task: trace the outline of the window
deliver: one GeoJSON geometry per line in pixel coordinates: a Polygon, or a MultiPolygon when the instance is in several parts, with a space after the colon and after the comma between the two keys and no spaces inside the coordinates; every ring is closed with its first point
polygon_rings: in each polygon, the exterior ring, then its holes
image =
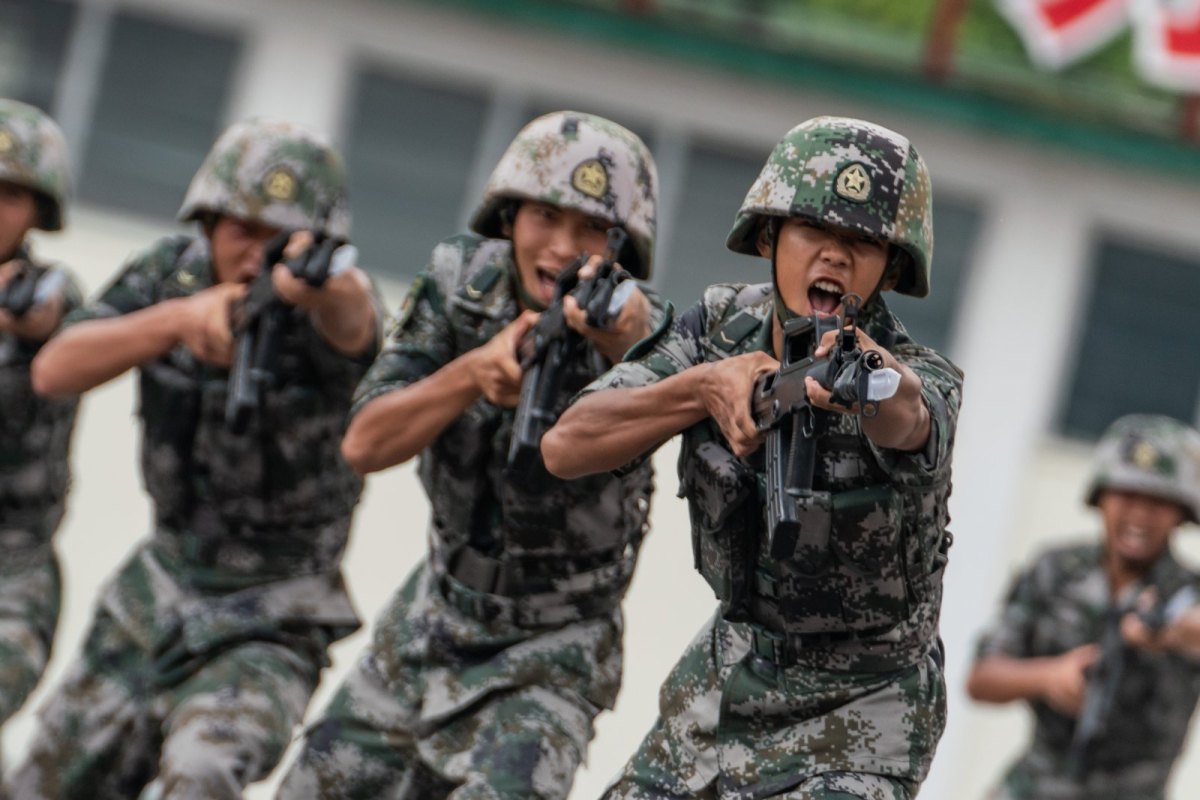
{"type": "Polygon", "coordinates": [[[235,38],[120,12],[115,18],[84,158],[80,192],[82,199],[154,217],[173,217],[195,172],[221,128],[239,46],[235,38]]]}
{"type": "Polygon", "coordinates": [[[1082,336],[1059,425],[1063,434],[1094,440],[1118,417],[1128,413],[1161,413],[1190,423],[1195,419],[1200,381],[1200,330],[1189,322],[1200,317],[1200,260],[1164,250],[1106,237],[1099,243],[1095,260],[1092,296],[1081,331],[1082,336]]]}
{"type": "Polygon", "coordinates": [[[33,105],[52,113],[69,36],[76,11],[75,5],[61,0],[0,0],[0,96],[16,99],[33,105]]]}
{"type": "Polygon", "coordinates": [[[425,267],[436,241],[458,232],[465,192],[489,102],[484,93],[424,83],[369,67],[359,73],[351,104],[349,133],[346,150],[354,223],[354,240],[368,269],[392,278],[409,278],[425,267]]]}
{"type": "Polygon", "coordinates": [[[934,212],[935,242],[931,276],[931,292],[926,298],[917,298],[891,293],[886,296],[887,303],[915,340],[953,358],[953,344],[950,340],[952,326],[960,303],[964,280],[972,258],[974,244],[978,236],[982,218],[980,210],[972,204],[955,200],[935,199],[933,205],[934,212]]]}
{"type": "Polygon", "coordinates": [[[714,145],[696,143],[689,149],[677,208],[672,210],[672,227],[668,247],[659,249],[670,261],[659,263],[657,282],[665,295],[681,310],[696,304],[708,285],[720,282],[762,282],[770,280],[769,263],[765,260],[736,254],[726,249],[725,240],[744,197],[758,174],[768,151],[752,154],[734,152],[714,145]]]}

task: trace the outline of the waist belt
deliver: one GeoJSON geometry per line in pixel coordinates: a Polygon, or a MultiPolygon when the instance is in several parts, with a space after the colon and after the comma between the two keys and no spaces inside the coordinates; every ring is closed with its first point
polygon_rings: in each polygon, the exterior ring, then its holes
{"type": "Polygon", "coordinates": [[[441,594],[449,605],[465,615],[484,623],[499,621],[526,628],[557,627],[609,612],[619,603],[620,596],[610,593],[600,593],[579,597],[569,597],[560,593],[534,594],[518,597],[508,597],[480,592],[464,585],[450,574],[440,576],[438,583],[441,594]]]}
{"type": "MultiPolygon", "coordinates": [[[[502,559],[487,555],[469,546],[463,546],[451,554],[442,572],[452,577],[464,587],[478,592],[510,598],[527,597],[532,594],[601,593],[622,592],[632,574],[636,550],[631,547],[578,556],[509,556],[502,559]]],[[[435,558],[435,569],[439,566],[435,558]]]]}
{"type": "Polygon", "coordinates": [[[828,648],[834,645],[877,636],[886,632],[895,626],[886,626],[864,631],[845,631],[803,634],[778,632],[769,630],[755,624],[750,624],[752,651],[756,656],[780,667],[787,667],[796,664],[809,652],[828,648]]]}

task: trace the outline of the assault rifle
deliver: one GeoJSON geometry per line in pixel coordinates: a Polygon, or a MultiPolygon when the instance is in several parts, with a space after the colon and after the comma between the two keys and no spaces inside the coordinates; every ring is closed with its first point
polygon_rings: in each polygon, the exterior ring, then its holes
{"type": "Polygon", "coordinates": [[[23,251],[19,251],[15,260],[17,265],[12,277],[0,290],[0,309],[6,310],[15,318],[20,318],[33,307],[45,301],[58,291],[65,279],[60,270],[48,271],[39,277],[38,272],[24,256],[23,251]]]}
{"type": "Polygon", "coordinates": [[[1140,591],[1130,592],[1131,601],[1111,604],[1105,615],[1104,626],[1099,644],[1100,652],[1097,660],[1091,669],[1083,705],[1073,733],[1067,756],[1067,768],[1072,779],[1079,783],[1083,782],[1093,762],[1093,745],[1106,734],[1113,713],[1131,649],[1125,642],[1120,631],[1121,621],[1127,613],[1135,613],[1151,632],[1157,634],[1200,599],[1192,586],[1186,585],[1171,592],[1157,584],[1157,564],[1144,584],[1155,589],[1155,601],[1150,608],[1141,610],[1135,608],[1140,591]]]}
{"type": "MultiPolygon", "coordinates": [[[[282,261],[285,248],[294,231],[287,230],[272,238],[265,247],[261,270],[234,311],[233,330],[236,340],[229,380],[225,415],[226,427],[235,434],[245,433],[251,415],[261,406],[263,390],[273,385],[276,377],[273,370],[280,333],[290,308],[275,294],[271,275],[274,265],[282,261]]],[[[305,252],[285,263],[291,273],[313,287],[321,287],[330,276],[350,266],[357,256],[357,250],[340,238],[328,236],[324,230],[329,215],[326,211],[319,216],[313,243],[305,252]]]]}
{"type": "Polygon", "coordinates": [[[850,407],[859,402],[859,413],[866,418],[876,416],[881,401],[894,395],[901,376],[886,366],[879,351],[859,349],[856,332],[863,301],[857,294],[847,294],[842,298],[843,316],[807,316],[790,320],[784,325],[780,368],[758,379],[752,396],[752,412],[758,431],[767,433],[765,443],[768,546],[773,558],[791,558],[806,527],[813,531],[831,507],[829,493],[813,491],[816,456],[816,411],[808,401],[804,378],[811,376],[830,392],[833,403],[850,407]],[[824,334],[834,330],[840,331],[835,347],[819,359],[813,354],[824,334]]]}
{"type": "Polygon", "coordinates": [[[584,354],[585,338],[567,325],[563,313],[563,299],[571,295],[586,313],[588,325],[602,329],[610,327],[635,287],[628,273],[615,268],[616,261],[627,240],[625,230],[614,227],[609,230],[605,253],[592,278],[580,280],[577,274],[590,258],[585,251],[558,275],[552,301],[521,343],[521,366],[524,374],[507,460],[509,474],[520,476],[527,475],[540,460],[540,442],[544,433],[556,420],[555,405],[561,392],[568,364],[584,354]]]}

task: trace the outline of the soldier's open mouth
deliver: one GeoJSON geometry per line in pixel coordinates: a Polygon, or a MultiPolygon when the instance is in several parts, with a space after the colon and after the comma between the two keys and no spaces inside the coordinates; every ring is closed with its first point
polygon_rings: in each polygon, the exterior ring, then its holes
{"type": "Polygon", "coordinates": [[[808,292],[809,305],[814,314],[835,314],[845,290],[838,284],[828,279],[819,279],[812,284],[808,292]]]}
{"type": "Polygon", "coordinates": [[[553,296],[553,292],[556,284],[557,273],[538,267],[536,271],[539,292],[548,299],[553,296]]]}

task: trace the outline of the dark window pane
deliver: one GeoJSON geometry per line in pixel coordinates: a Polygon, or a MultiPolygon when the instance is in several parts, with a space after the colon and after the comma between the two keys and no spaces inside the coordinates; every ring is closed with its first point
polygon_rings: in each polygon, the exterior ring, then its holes
{"type": "Polygon", "coordinates": [[[83,165],[81,197],[90,201],[157,217],[172,217],[179,206],[189,182],[220,129],[240,42],[231,37],[122,13],[116,16],[83,165]]]}
{"type": "Polygon", "coordinates": [[[689,149],[678,207],[673,213],[669,247],[665,252],[670,263],[660,264],[658,283],[664,293],[677,307],[686,308],[698,301],[707,285],[722,282],[761,282],[771,280],[768,260],[731,253],[725,246],[725,240],[744,197],[761,169],[767,152],[752,155],[699,143],[689,149]]]}
{"type": "Polygon", "coordinates": [[[483,93],[431,85],[369,68],[358,75],[350,118],[350,131],[346,149],[355,222],[353,234],[367,268],[390,277],[411,277],[426,265],[435,242],[456,232],[464,193],[487,108],[487,98],[483,93]]]}
{"type": "Polygon", "coordinates": [[[1065,435],[1094,439],[1116,418],[1127,413],[1161,413],[1189,422],[1195,418],[1200,380],[1200,329],[1186,322],[1200,318],[1200,260],[1131,243],[1106,239],[1098,247],[1091,300],[1060,426],[1065,435]]]}
{"type": "Polygon", "coordinates": [[[961,293],[981,224],[982,215],[976,206],[954,200],[934,199],[935,246],[931,275],[931,292],[926,298],[917,298],[891,293],[885,296],[889,305],[915,340],[953,357],[953,344],[950,340],[951,328],[961,301],[961,293]]]}
{"type": "Polygon", "coordinates": [[[73,19],[77,10],[75,5],[61,0],[0,0],[0,96],[17,99],[48,111],[52,109],[73,19]]]}

